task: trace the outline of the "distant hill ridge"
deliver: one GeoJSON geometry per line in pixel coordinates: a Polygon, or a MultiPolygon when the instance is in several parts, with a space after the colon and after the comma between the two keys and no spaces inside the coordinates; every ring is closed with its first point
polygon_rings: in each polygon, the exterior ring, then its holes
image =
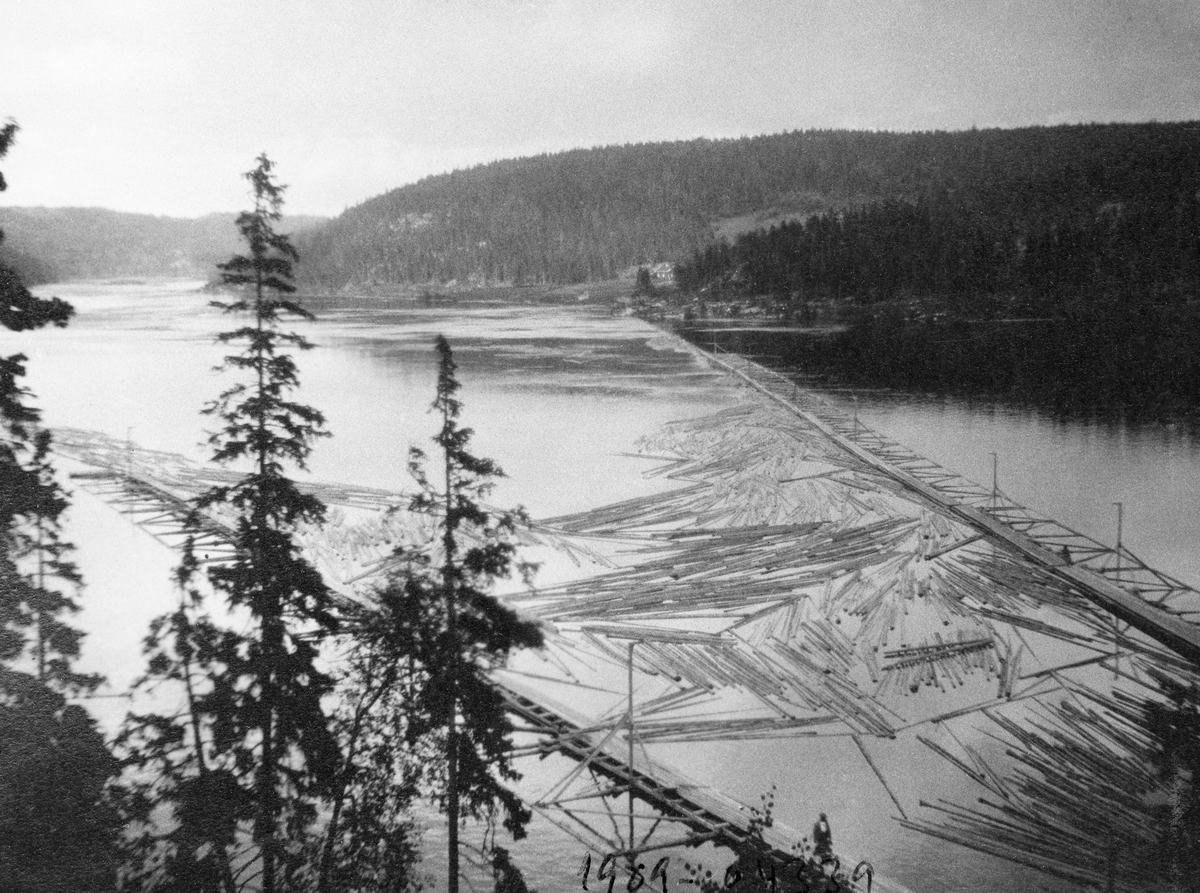
{"type": "MultiPolygon", "coordinates": [[[[0,228],[6,236],[0,246],[0,263],[15,268],[29,284],[75,279],[109,278],[124,276],[182,276],[208,278],[215,275],[215,265],[239,250],[239,237],[234,224],[236,213],[216,213],[197,218],[175,218],[88,208],[0,207],[0,228]]],[[[284,218],[282,231],[294,231],[323,222],[327,218],[298,216],[284,218]]]]}
{"type": "MultiPolygon", "coordinates": [[[[566,284],[614,278],[635,265],[693,259],[695,251],[715,241],[776,223],[889,202],[924,203],[1020,247],[1026,232],[1063,221],[1085,222],[1135,205],[1143,216],[1180,214],[1200,189],[1200,123],[1188,122],[1065,126],[938,132],[803,131],[743,138],[610,146],[500,161],[425,179],[372,198],[334,218],[286,218],[282,230],[293,232],[302,258],[297,270],[305,287],[327,289],[440,283],[477,284],[566,284]]],[[[190,220],[89,209],[0,208],[0,228],[6,231],[0,262],[20,267],[31,280],[149,275],[212,276],[214,265],[238,249],[232,213],[190,220]]]]}
{"type": "Polygon", "coordinates": [[[611,278],[635,264],[685,259],[718,236],[731,237],[757,226],[887,201],[929,202],[985,224],[987,230],[1020,232],[1034,220],[1086,219],[1129,202],[1173,207],[1200,188],[1200,126],[1195,123],[1146,123],[907,133],[851,131],[806,131],[745,138],[613,146],[501,161],[421,180],[365,202],[296,239],[304,260],[299,273],[314,285],[328,288],[440,282],[504,284],[568,283],[611,278]]]}

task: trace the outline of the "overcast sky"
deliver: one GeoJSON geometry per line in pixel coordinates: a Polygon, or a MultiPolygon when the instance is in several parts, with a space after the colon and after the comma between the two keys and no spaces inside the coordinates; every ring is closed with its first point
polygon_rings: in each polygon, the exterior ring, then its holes
{"type": "Polygon", "coordinates": [[[10,185],[0,202],[11,205],[71,205],[186,216],[245,207],[247,190],[239,176],[264,149],[277,163],[292,213],[331,214],[420,177],[494,159],[603,144],[758,134],[805,128],[944,129],[1072,122],[1200,119],[1200,2],[1193,0],[517,0],[5,0],[0,19],[0,119],[15,118],[22,132],[1,167],[10,185]]]}

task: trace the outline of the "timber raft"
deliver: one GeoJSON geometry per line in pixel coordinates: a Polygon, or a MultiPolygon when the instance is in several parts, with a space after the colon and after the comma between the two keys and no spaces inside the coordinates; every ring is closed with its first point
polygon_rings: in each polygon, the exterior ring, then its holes
{"type": "MultiPolygon", "coordinates": [[[[789,411],[806,420],[843,449],[949,515],[977,529],[981,534],[1005,541],[1032,562],[1067,579],[1106,610],[1190,660],[1200,663],[1200,627],[1164,605],[1168,598],[1196,595],[1188,585],[1153,570],[1124,548],[1113,549],[1047,519],[1036,519],[1026,507],[973,486],[936,465],[846,418],[845,413],[805,392],[804,396],[783,376],[737,357],[713,353],[708,360],[741,379],[789,411]],[[1118,564],[1112,575],[1063,559],[1063,548],[1094,563],[1097,557],[1124,555],[1128,562],[1122,570],[1118,564]],[[790,388],[795,392],[790,400],[778,392],[790,388]]],[[[1197,617],[1196,604],[1186,613],[1197,617]]]]}
{"type": "MultiPolygon", "coordinates": [[[[535,736],[519,756],[561,755],[574,767],[530,804],[586,845],[625,855],[706,842],[744,848],[751,836],[753,813],[712,787],[690,780],[654,755],[657,745],[756,740],[789,748],[789,758],[822,741],[840,741],[841,770],[868,773],[901,826],[1076,882],[1125,891],[1145,888],[1142,855],[1152,849],[1154,798],[1166,795],[1151,769],[1155,745],[1142,718],[1145,704],[1165,702],[1162,685],[1200,686],[1200,592],[1147,565],[1120,543],[1111,548],[1018,504],[998,489],[981,487],[902,447],[788,379],[743,357],[707,353],[678,342],[739,389],[734,405],[711,416],[674,423],[641,441],[639,452],[670,485],[660,492],[564,517],[541,520],[518,532],[523,546],[568,555],[578,568],[574,577],[551,586],[503,593],[505,602],[543,623],[547,646],[494,673],[524,734],[535,736]],[[912,788],[919,766],[940,780],[948,769],[985,793],[962,804],[912,788]],[[985,754],[984,740],[1002,742],[1002,754],[985,754]]],[[[191,498],[229,474],[99,435],[65,430],[55,432],[56,452],[89,467],[78,480],[168,542],[180,543],[191,498]]],[[[302,545],[337,592],[366,599],[396,544],[427,536],[401,493],[313,483],[310,490],[346,512],[336,524],[302,533],[302,545]]],[[[783,860],[795,854],[799,834],[776,823],[761,836],[769,852],[783,860]]],[[[203,530],[218,562],[225,519],[212,517],[203,530]]]]}

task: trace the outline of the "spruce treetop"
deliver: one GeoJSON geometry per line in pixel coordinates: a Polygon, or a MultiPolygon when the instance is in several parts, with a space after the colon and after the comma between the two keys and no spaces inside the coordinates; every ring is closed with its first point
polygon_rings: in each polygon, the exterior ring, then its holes
{"type": "Polygon", "coordinates": [[[299,258],[287,235],[275,232],[285,187],[275,182],[272,161],[262,154],[246,177],[251,185],[253,208],[236,219],[246,250],[219,266],[222,282],[236,290],[233,300],[214,303],[228,313],[252,315],[250,322],[215,336],[232,350],[217,369],[238,379],[201,410],[221,423],[209,439],[215,463],[242,464],[247,473],[234,483],[209,489],[194,502],[195,513],[218,507],[234,515],[231,560],[206,568],[207,588],[200,586],[194,541],[189,541],[175,578],[183,593],[178,611],[156,622],[147,641],[148,685],[167,680],[180,690],[186,707],[180,715],[133,717],[125,738],[140,764],[158,773],[157,788],[172,806],[178,826],[169,834],[150,826],[150,846],[167,855],[165,874],[206,893],[232,893],[236,864],[257,860],[261,870],[254,884],[265,893],[294,889],[293,878],[303,867],[303,847],[294,844],[312,832],[320,803],[334,785],[340,755],[327,708],[334,681],[320,664],[319,641],[338,630],[331,594],[317,569],[304,558],[295,537],[299,524],[321,522],[325,505],[286,476],[289,466],[303,468],[314,439],[326,435],[322,413],[292,398],[300,383],[294,352],[313,347],[302,335],[279,329],[284,317],[313,318],[293,299],[292,264],[299,258]],[[249,616],[236,630],[214,620],[206,608],[209,590],[224,599],[224,609],[243,609],[249,616]]]}
{"type": "MultiPolygon", "coordinates": [[[[275,232],[286,186],[275,182],[273,162],[263,153],[253,169],[243,175],[251,183],[254,208],[239,215],[236,224],[249,251],[219,265],[222,283],[239,290],[235,301],[212,303],[228,313],[253,312],[254,323],[218,334],[219,343],[242,345],[243,352],[226,356],[220,369],[247,372],[252,381],[235,383],[203,410],[220,418],[225,426],[209,438],[215,449],[213,460],[222,464],[244,458],[254,461],[258,478],[249,485],[260,488],[269,485],[266,479],[282,476],[284,462],[303,469],[314,439],[325,436],[324,415],[312,407],[288,399],[299,386],[298,368],[288,348],[306,351],[314,346],[299,333],[282,331],[277,327],[286,316],[308,320],[314,317],[299,302],[283,296],[295,293],[292,265],[299,257],[288,235],[275,232]]],[[[290,524],[303,520],[319,520],[324,511],[317,501],[296,493],[274,501],[282,513],[278,520],[290,524]]],[[[225,499],[231,492],[225,487],[212,491],[216,502],[225,499]]]]}

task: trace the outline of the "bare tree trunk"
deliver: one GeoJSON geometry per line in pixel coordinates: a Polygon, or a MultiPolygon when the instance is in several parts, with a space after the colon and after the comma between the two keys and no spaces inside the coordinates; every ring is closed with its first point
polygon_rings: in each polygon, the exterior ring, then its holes
{"type": "MultiPolygon", "coordinates": [[[[262,741],[261,760],[256,781],[258,804],[257,820],[263,867],[262,893],[276,893],[276,856],[275,849],[278,820],[278,805],[275,787],[274,704],[275,670],[272,666],[262,687],[263,717],[261,725],[262,741]]],[[[270,655],[269,660],[273,663],[281,645],[277,617],[264,617],[263,626],[264,652],[270,655]]]]}
{"type": "Polygon", "coordinates": [[[452,472],[449,452],[444,450],[445,458],[445,499],[443,584],[447,610],[447,627],[451,650],[448,685],[450,703],[447,736],[447,779],[448,789],[447,808],[449,821],[448,834],[448,893],[458,893],[459,856],[458,847],[459,797],[457,772],[458,767],[457,700],[457,673],[459,657],[455,595],[452,565],[454,550],[454,532],[451,527],[452,497],[452,472]]]}
{"type": "MultiPolygon", "coordinates": [[[[258,826],[263,866],[262,893],[277,893],[275,847],[278,819],[278,806],[275,787],[274,709],[275,661],[282,651],[282,609],[277,596],[260,593],[270,604],[261,605],[261,640],[267,661],[267,678],[261,683],[263,716],[261,726],[262,742],[261,763],[256,781],[258,800],[258,826]]],[[[255,316],[257,328],[261,334],[263,327],[263,278],[261,258],[256,250],[255,316]]],[[[265,446],[266,417],[259,411],[257,422],[259,436],[257,448],[258,469],[260,482],[266,477],[267,457],[265,446]]],[[[257,504],[252,513],[252,536],[262,536],[267,524],[260,491],[257,504]]],[[[257,395],[261,400],[265,391],[263,350],[259,348],[256,355],[257,395]]],[[[264,559],[256,547],[255,554],[250,555],[254,570],[265,579],[270,571],[263,567],[264,559]]],[[[261,213],[261,204],[256,203],[256,211],[261,213]]]]}
{"type": "MultiPolygon", "coordinates": [[[[38,610],[36,614],[36,628],[37,632],[36,649],[37,678],[41,683],[46,683],[46,650],[45,619],[42,611],[38,610]]],[[[40,515],[37,522],[37,568],[38,588],[44,592],[45,587],[44,572],[43,531],[43,519],[40,515]]]]}

